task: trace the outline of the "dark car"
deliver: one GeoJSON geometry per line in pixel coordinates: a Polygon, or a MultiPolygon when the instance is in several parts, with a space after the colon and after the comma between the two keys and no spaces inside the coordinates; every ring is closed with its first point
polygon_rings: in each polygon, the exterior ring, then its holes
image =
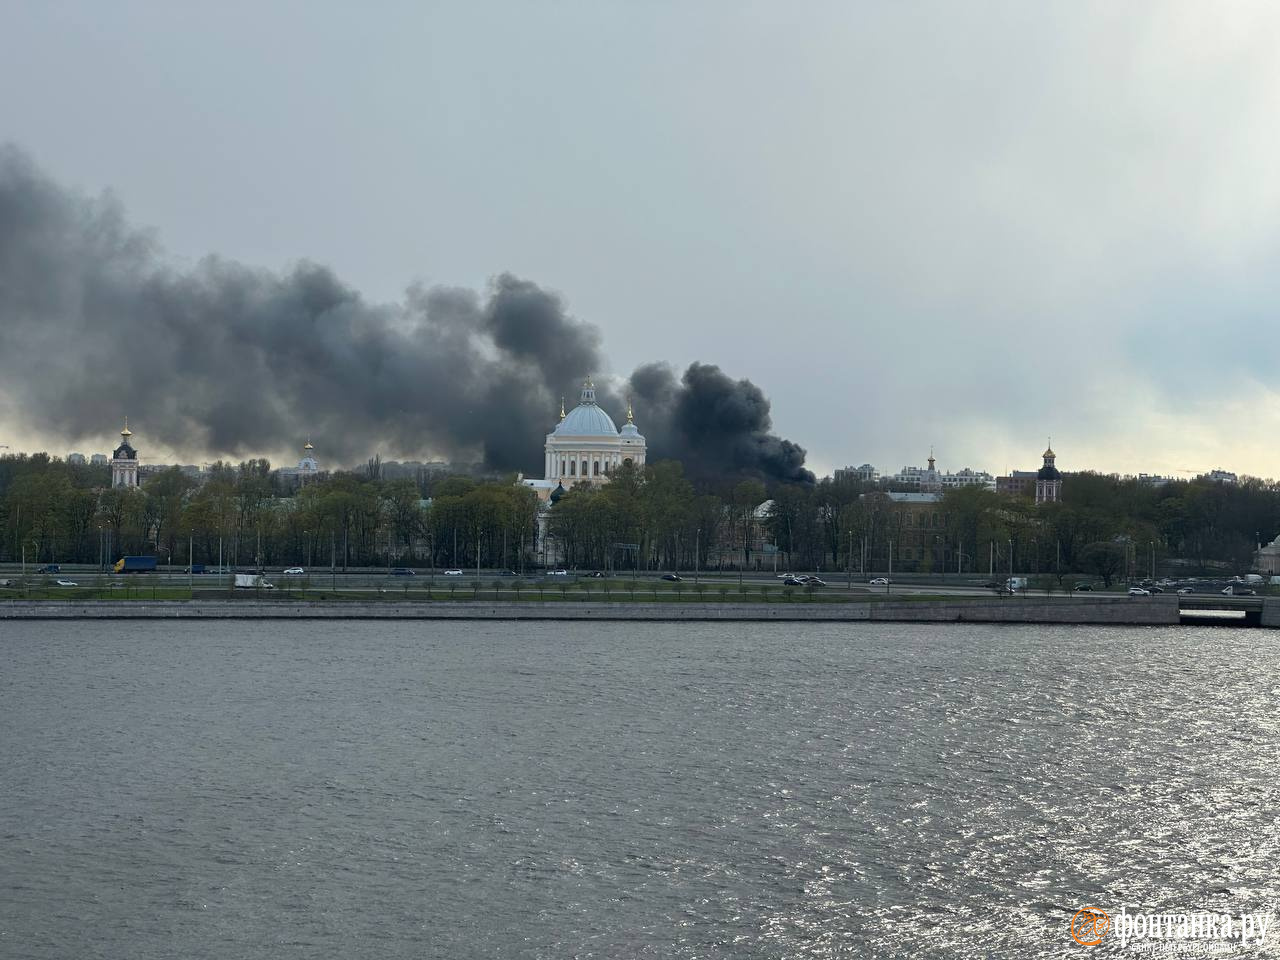
{"type": "Polygon", "coordinates": [[[50,563],[41,567],[36,570],[37,573],[54,573],[52,574],[60,573],[60,565],[55,563],[50,563]]]}
{"type": "Polygon", "coordinates": [[[605,578],[605,573],[598,571],[592,571],[582,575],[587,578],[605,578]]]}
{"type": "Polygon", "coordinates": [[[802,586],[808,582],[807,579],[802,579],[792,576],[784,578],[782,582],[786,586],[802,586]]]}
{"type": "Polygon", "coordinates": [[[1088,583],[1077,583],[1073,589],[1077,592],[1086,592],[1091,591],[1094,589],[1092,585],[1088,583]]]}
{"type": "Polygon", "coordinates": [[[676,574],[665,574],[661,576],[661,579],[667,581],[678,582],[683,581],[684,578],[676,574]]]}
{"type": "Polygon", "coordinates": [[[804,582],[808,585],[819,586],[827,586],[826,582],[816,576],[811,576],[804,578],[804,582]]]}
{"type": "Polygon", "coordinates": [[[499,576],[504,577],[512,577],[517,576],[516,572],[512,570],[508,569],[506,570],[502,570],[499,574],[499,576]]]}
{"type": "Polygon", "coordinates": [[[414,576],[415,572],[413,569],[401,567],[397,567],[392,570],[392,576],[414,576]]]}

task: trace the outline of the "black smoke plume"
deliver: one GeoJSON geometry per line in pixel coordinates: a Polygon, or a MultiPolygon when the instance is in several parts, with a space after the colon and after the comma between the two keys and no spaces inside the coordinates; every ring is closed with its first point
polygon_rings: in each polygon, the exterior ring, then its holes
{"type": "MultiPolygon", "coordinates": [[[[560,395],[573,403],[582,377],[603,369],[598,328],[570,317],[558,295],[504,273],[482,297],[467,289],[411,288],[401,304],[369,304],[325,267],[304,262],[282,275],[210,256],[188,271],[169,266],[149,235],[129,225],[118,201],[83,197],[52,182],[16,147],[0,147],[0,403],[4,419],[74,444],[99,439],[129,414],[144,452],[148,441],[191,454],[240,456],[299,447],[310,436],[328,464],[355,463],[379,448],[401,455],[479,458],[495,470],[540,471],[544,435],[555,425],[560,395]]],[[[665,366],[642,366],[632,379],[638,419],[655,455],[678,457],[696,478],[740,473],[769,480],[809,480],[802,448],[769,434],[769,403],[752,383],[728,380],[717,368],[694,364],[679,383],[665,366]]],[[[616,420],[621,396],[604,391],[616,420]]]]}
{"type": "Polygon", "coordinates": [[[805,452],[802,447],[771,433],[770,403],[758,386],[747,380],[733,381],[716,366],[694,362],[677,382],[673,370],[664,363],[647,364],[634,371],[629,386],[644,415],[646,438],[652,460],[668,457],[683,461],[687,474],[698,479],[750,477],[757,480],[812,484],[815,476],[804,467],[805,452]]]}

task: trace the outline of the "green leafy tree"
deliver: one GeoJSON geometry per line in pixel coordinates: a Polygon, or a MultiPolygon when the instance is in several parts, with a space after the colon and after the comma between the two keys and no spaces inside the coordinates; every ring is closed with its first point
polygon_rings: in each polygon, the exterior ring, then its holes
{"type": "Polygon", "coordinates": [[[1101,578],[1105,587],[1110,588],[1114,579],[1123,568],[1125,560],[1125,553],[1123,545],[1112,542],[1095,542],[1087,545],[1082,550],[1081,559],[1085,568],[1101,578]]]}

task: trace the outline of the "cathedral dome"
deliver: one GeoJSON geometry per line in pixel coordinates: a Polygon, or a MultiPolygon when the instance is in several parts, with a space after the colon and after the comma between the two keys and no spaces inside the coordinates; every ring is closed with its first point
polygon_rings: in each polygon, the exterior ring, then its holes
{"type": "Polygon", "coordinates": [[[597,405],[592,403],[576,406],[555,429],[554,434],[564,436],[602,436],[615,437],[619,434],[613,420],[597,405]]]}
{"type": "Polygon", "coordinates": [[[580,404],[567,414],[553,431],[553,435],[580,437],[618,437],[617,427],[607,413],[596,404],[594,386],[588,377],[582,391],[580,404]]]}

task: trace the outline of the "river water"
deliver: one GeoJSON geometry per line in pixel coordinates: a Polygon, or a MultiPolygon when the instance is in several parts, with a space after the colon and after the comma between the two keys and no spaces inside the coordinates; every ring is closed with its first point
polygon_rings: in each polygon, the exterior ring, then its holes
{"type": "MultiPolygon", "coordinates": [[[[1060,957],[1084,952],[1068,936],[1076,909],[1270,911],[1277,897],[1279,634],[1264,630],[782,624],[228,623],[0,623],[0,956],[7,958],[316,957],[1060,957]]],[[[1280,956],[1279,931],[1250,956],[1280,956]]]]}

